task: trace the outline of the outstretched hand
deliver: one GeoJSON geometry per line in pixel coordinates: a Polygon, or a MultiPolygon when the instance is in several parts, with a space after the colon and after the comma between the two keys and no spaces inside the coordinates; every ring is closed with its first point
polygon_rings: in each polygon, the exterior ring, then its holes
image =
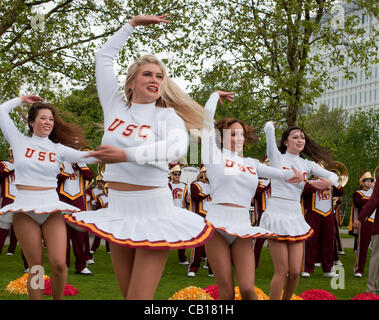
{"type": "Polygon", "coordinates": [[[21,96],[20,98],[23,103],[32,104],[36,102],[44,101],[46,100],[36,95],[24,95],[26,96],[21,96]]]}
{"type": "Polygon", "coordinates": [[[134,27],[139,26],[144,26],[153,24],[168,23],[169,23],[169,21],[165,19],[168,15],[166,15],[168,14],[159,16],[147,15],[141,15],[133,17],[129,22],[130,25],[134,27]]]}
{"type": "Polygon", "coordinates": [[[331,180],[327,179],[328,178],[319,177],[317,181],[311,181],[312,186],[319,190],[323,190],[328,188],[333,184],[331,180]]]}
{"type": "Polygon", "coordinates": [[[118,148],[111,145],[99,145],[101,146],[97,147],[96,151],[89,151],[85,158],[92,157],[97,158],[100,162],[105,163],[111,163],[126,162],[127,158],[124,150],[118,148]]]}
{"type": "Polygon", "coordinates": [[[226,92],[218,90],[214,91],[217,92],[219,95],[220,96],[219,101],[220,104],[224,104],[223,99],[224,98],[229,101],[233,102],[234,100],[234,96],[233,92],[226,92]]]}
{"type": "Polygon", "coordinates": [[[292,172],[293,170],[294,175],[288,179],[287,180],[288,183],[291,183],[298,184],[302,182],[303,182],[303,177],[302,173],[295,168],[296,167],[291,166],[292,172]]]}

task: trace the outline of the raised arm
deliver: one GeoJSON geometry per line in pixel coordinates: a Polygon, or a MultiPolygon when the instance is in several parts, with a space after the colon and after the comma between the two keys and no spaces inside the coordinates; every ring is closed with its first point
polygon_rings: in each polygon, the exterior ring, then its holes
{"type": "Polygon", "coordinates": [[[164,19],[167,16],[137,16],[133,18],[112,36],[109,39],[96,54],[96,79],[98,95],[104,112],[112,108],[116,104],[125,102],[123,96],[119,91],[117,79],[113,67],[113,61],[129,37],[133,32],[135,27],[142,25],[156,24],[164,22],[167,23],[168,21],[164,19]]]}
{"type": "Polygon", "coordinates": [[[266,123],[264,127],[264,131],[266,136],[266,142],[267,156],[270,162],[271,167],[272,166],[276,166],[276,162],[280,162],[281,157],[281,153],[278,149],[275,138],[275,131],[274,122],[270,121],[266,123]]]}
{"type": "Polygon", "coordinates": [[[233,92],[216,91],[212,93],[209,99],[205,105],[205,109],[207,116],[205,121],[205,125],[202,130],[202,141],[201,143],[202,161],[205,164],[216,163],[219,159],[220,161],[221,151],[216,142],[216,133],[213,122],[218,102],[223,103],[222,99],[224,98],[230,101],[233,101],[233,92]]]}
{"type": "Polygon", "coordinates": [[[31,104],[38,101],[43,101],[44,99],[34,95],[28,95],[12,99],[0,105],[0,127],[6,139],[11,146],[17,144],[19,141],[20,137],[25,137],[17,128],[14,123],[9,114],[18,106],[24,103],[29,103],[31,104]]]}

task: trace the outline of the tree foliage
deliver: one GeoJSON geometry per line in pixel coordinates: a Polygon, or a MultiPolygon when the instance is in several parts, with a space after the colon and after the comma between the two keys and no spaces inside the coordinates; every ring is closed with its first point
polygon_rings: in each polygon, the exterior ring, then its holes
{"type": "MultiPolygon", "coordinates": [[[[249,105],[257,105],[263,114],[269,107],[283,115],[287,125],[297,124],[298,116],[305,104],[310,104],[322,93],[324,89],[336,80],[329,72],[331,68],[343,68],[346,77],[354,77],[354,67],[368,68],[370,63],[378,61],[378,49],[375,41],[378,36],[378,30],[373,29],[370,36],[359,23],[360,16],[350,15],[347,9],[336,18],[332,9],[341,8],[339,1],[325,0],[310,1],[298,0],[293,1],[279,0],[253,1],[214,0],[207,1],[203,10],[205,23],[200,24],[196,31],[199,36],[195,37],[194,54],[189,53],[190,57],[195,56],[210,62],[215,68],[210,67],[208,72],[197,72],[203,75],[200,86],[200,91],[203,83],[212,83],[216,85],[220,82],[216,79],[225,79],[223,84],[226,89],[230,87],[239,89],[238,93],[249,99],[249,105]]],[[[374,5],[374,1],[354,1],[354,8],[363,8],[372,15],[378,17],[378,7],[374,5]]],[[[196,65],[202,70],[207,63],[201,62],[196,65]]]]}

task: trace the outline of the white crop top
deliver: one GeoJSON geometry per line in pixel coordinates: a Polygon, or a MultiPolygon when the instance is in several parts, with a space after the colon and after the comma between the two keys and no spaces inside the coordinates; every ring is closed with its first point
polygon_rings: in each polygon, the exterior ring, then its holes
{"type": "Polygon", "coordinates": [[[41,137],[34,135],[31,137],[27,137],[18,130],[9,114],[14,108],[22,103],[20,98],[15,98],[0,105],[0,127],[6,139],[10,145],[13,151],[15,170],[15,185],[23,185],[45,187],[57,187],[57,176],[60,171],[60,166],[63,161],[76,162],[96,163],[98,159],[92,158],[83,158],[89,153],[86,151],[79,151],[61,144],[52,142],[48,137],[41,137]]]}
{"type": "MultiPolygon", "coordinates": [[[[206,123],[206,127],[202,128],[202,142],[201,147],[202,157],[202,161],[206,167],[211,190],[212,203],[230,203],[242,206],[246,208],[250,207],[252,197],[254,196],[258,183],[258,177],[275,178],[281,181],[286,185],[291,185],[284,181],[293,176],[293,171],[283,170],[273,168],[261,163],[257,160],[252,158],[245,158],[240,156],[236,153],[224,148],[221,150],[216,143],[216,134],[213,123],[206,123]]],[[[216,110],[219,94],[215,92],[210,97],[205,107],[211,120],[213,119],[216,110]]]]}
{"type": "Polygon", "coordinates": [[[119,91],[117,81],[113,67],[113,61],[116,56],[134,29],[130,24],[126,24],[108,40],[96,54],[96,77],[98,94],[104,114],[104,134],[102,140],[102,145],[112,145],[125,150],[127,162],[107,164],[104,175],[104,181],[121,182],[149,186],[167,186],[168,162],[186,155],[189,143],[189,136],[183,120],[177,114],[173,108],[164,108],[156,107],[155,103],[149,104],[140,104],[132,103],[129,108],[123,96],[119,91]]]}
{"type": "Polygon", "coordinates": [[[319,177],[323,177],[331,180],[333,184],[338,184],[338,179],[337,175],[323,168],[313,161],[301,158],[299,155],[294,155],[287,152],[283,155],[277,147],[275,139],[275,129],[273,124],[271,121],[266,123],[264,129],[266,136],[267,154],[271,167],[277,168],[290,169],[292,165],[298,170],[303,172],[305,181],[298,185],[286,184],[281,180],[276,178],[271,178],[271,196],[300,201],[301,194],[306,180],[312,175],[319,177]]]}

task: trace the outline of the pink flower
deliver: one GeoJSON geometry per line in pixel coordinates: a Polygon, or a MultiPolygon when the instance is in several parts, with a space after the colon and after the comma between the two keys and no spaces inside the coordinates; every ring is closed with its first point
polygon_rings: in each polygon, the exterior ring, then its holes
{"type": "Polygon", "coordinates": [[[210,286],[209,286],[203,289],[205,292],[211,296],[212,296],[213,299],[218,300],[219,298],[219,293],[217,285],[212,285],[210,286]]]}
{"type": "Polygon", "coordinates": [[[331,293],[326,290],[320,289],[312,289],[304,291],[299,296],[305,300],[337,300],[337,298],[331,293]]]}
{"type": "Polygon", "coordinates": [[[379,296],[375,294],[371,293],[360,293],[362,294],[358,294],[351,299],[353,300],[379,300],[379,296]]]}
{"type": "MultiPolygon", "coordinates": [[[[64,296],[71,296],[76,295],[78,294],[78,290],[74,287],[72,285],[66,284],[64,290],[64,296]]],[[[47,295],[52,295],[52,290],[50,282],[50,279],[45,279],[45,284],[44,294],[47,295]]]]}

